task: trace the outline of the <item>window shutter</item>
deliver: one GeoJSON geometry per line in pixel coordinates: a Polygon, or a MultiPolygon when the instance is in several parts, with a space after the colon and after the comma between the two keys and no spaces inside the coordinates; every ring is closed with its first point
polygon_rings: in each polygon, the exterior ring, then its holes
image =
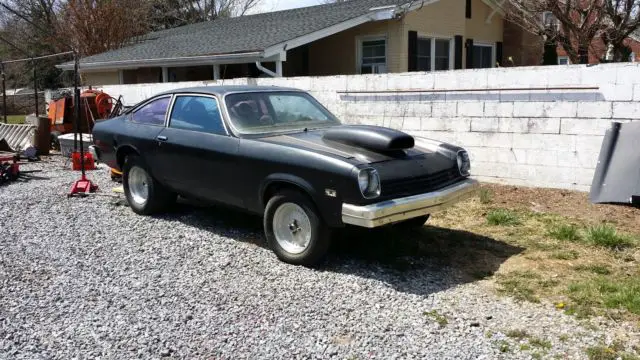
{"type": "Polygon", "coordinates": [[[418,37],[418,33],[415,31],[409,31],[408,36],[408,71],[411,72],[417,71],[418,63],[417,59],[418,55],[417,47],[418,37]]]}
{"type": "Polygon", "coordinates": [[[471,69],[474,67],[473,64],[473,49],[474,43],[473,39],[467,39],[466,42],[466,69],[471,69]]]}
{"type": "Polygon", "coordinates": [[[454,69],[462,69],[462,63],[463,37],[457,34],[454,38],[454,69]]]}
{"type": "Polygon", "coordinates": [[[503,60],[504,62],[503,55],[503,42],[497,42],[496,45],[496,62],[497,62],[499,66],[503,66],[503,60]]]}
{"type": "Polygon", "coordinates": [[[466,0],[466,5],[465,14],[467,19],[471,19],[472,17],[472,0],[466,0]]]}

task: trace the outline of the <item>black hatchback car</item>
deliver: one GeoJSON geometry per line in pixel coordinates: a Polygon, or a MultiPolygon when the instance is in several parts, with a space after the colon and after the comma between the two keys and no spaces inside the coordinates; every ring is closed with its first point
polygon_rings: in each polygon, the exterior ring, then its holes
{"type": "Polygon", "coordinates": [[[122,172],[126,198],[135,213],[146,215],[161,211],[175,201],[178,195],[240,208],[263,216],[265,234],[271,248],[281,260],[291,263],[309,265],[317,262],[327,251],[333,229],[351,225],[369,228],[390,225],[409,227],[422,227],[431,213],[471,196],[479,184],[469,177],[470,164],[467,151],[457,146],[408,135],[402,132],[382,127],[343,124],[307,92],[289,88],[224,86],[191,88],[161,93],[135,106],[119,117],[97,123],[93,131],[95,145],[92,149],[101,161],[122,172]]]}

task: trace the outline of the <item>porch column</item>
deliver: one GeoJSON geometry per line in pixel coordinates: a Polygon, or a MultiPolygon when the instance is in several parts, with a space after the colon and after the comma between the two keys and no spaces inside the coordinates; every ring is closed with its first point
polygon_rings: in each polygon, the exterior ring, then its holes
{"type": "Polygon", "coordinates": [[[283,61],[281,60],[277,60],[275,64],[276,64],[276,73],[278,77],[282,77],[283,75],[283,61]]]}
{"type": "Polygon", "coordinates": [[[213,75],[215,81],[220,80],[220,65],[218,64],[214,64],[213,67],[213,75]]]}
{"type": "Polygon", "coordinates": [[[122,85],[123,83],[124,85],[124,77],[123,70],[118,70],[118,83],[122,85]]]}
{"type": "Polygon", "coordinates": [[[162,82],[165,83],[169,82],[169,77],[168,68],[166,67],[162,67],[162,82]]]}

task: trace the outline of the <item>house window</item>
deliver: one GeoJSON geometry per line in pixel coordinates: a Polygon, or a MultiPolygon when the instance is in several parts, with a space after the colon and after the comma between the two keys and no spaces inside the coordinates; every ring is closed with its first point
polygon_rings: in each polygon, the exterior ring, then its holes
{"type": "Polygon", "coordinates": [[[360,58],[360,73],[364,74],[379,73],[387,73],[386,51],[387,43],[385,38],[377,38],[375,39],[370,38],[361,41],[360,58]]]}
{"type": "Polygon", "coordinates": [[[558,56],[558,64],[561,65],[569,65],[570,63],[569,57],[567,56],[558,56]]]}
{"type": "Polygon", "coordinates": [[[443,39],[422,37],[418,39],[417,46],[417,70],[420,71],[445,70],[449,70],[451,61],[451,41],[448,39],[443,39]]]}
{"type": "Polygon", "coordinates": [[[473,44],[473,68],[479,69],[480,68],[492,68],[494,63],[493,58],[493,45],[473,44]]]}

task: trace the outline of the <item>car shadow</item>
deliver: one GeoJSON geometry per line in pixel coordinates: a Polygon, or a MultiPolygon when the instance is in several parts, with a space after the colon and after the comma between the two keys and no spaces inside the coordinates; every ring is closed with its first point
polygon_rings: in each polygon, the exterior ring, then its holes
{"type": "MultiPolygon", "coordinates": [[[[491,238],[465,231],[429,226],[425,226],[421,229],[403,230],[391,227],[379,229],[370,229],[348,228],[334,232],[332,245],[325,261],[316,267],[317,270],[348,274],[385,282],[398,291],[425,296],[431,293],[462,284],[476,281],[492,276],[505,261],[526,250],[491,238]]],[[[222,207],[205,206],[197,203],[181,201],[171,214],[163,215],[162,218],[177,220],[191,226],[203,229],[219,235],[229,237],[268,249],[262,227],[262,219],[257,216],[222,207]]]]}

